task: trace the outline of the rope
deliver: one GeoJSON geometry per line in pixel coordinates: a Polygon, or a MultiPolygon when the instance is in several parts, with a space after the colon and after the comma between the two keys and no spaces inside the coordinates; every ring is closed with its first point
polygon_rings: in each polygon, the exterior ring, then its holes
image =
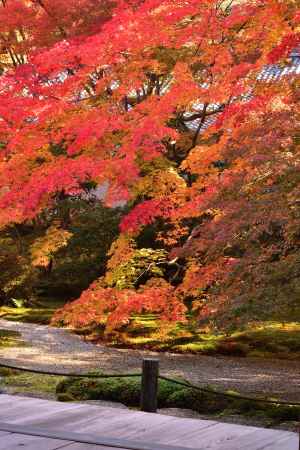
{"type": "Polygon", "coordinates": [[[7,369],[17,370],[25,372],[35,373],[40,374],[58,376],[66,376],[82,378],[115,378],[136,377],[140,377],[142,373],[122,374],[85,374],[73,373],[59,372],[45,371],[37,369],[33,369],[22,367],[14,366],[6,364],[0,363],[0,367],[9,368],[7,369]]]}
{"type": "MultiPolygon", "coordinates": [[[[211,394],[221,397],[228,398],[236,400],[241,400],[250,401],[256,403],[260,403],[271,404],[281,406],[300,406],[300,402],[293,402],[256,398],[241,395],[237,394],[232,394],[224,392],[216,391],[206,388],[190,384],[161,375],[159,375],[158,378],[187,388],[196,390],[204,393],[211,394]]],[[[46,375],[61,376],[65,377],[67,376],[71,377],[84,378],[99,378],[97,379],[114,378],[142,377],[142,373],[116,374],[85,374],[73,373],[59,372],[45,371],[41,370],[9,365],[0,362],[0,367],[27,372],[41,374],[46,375]]]]}
{"type": "Polygon", "coordinates": [[[218,396],[240,400],[245,400],[260,403],[272,404],[276,405],[287,406],[299,406],[300,408],[300,403],[295,402],[279,401],[267,399],[257,398],[250,397],[237,394],[232,394],[224,392],[216,391],[211,389],[205,388],[179,381],[163,376],[159,376],[160,379],[174,383],[188,388],[197,390],[205,393],[212,394],[218,396]]]}

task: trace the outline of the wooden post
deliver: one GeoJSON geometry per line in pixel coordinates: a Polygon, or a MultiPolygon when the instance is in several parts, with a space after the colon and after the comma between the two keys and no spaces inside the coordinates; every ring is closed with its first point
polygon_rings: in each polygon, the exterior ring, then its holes
{"type": "Polygon", "coordinates": [[[145,358],[147,359],[143,359],[142,371],[141,394],[141,410],[145,412],[157,412],[157,397],[158,383],[159,363],[158,359],[145,358]]]}

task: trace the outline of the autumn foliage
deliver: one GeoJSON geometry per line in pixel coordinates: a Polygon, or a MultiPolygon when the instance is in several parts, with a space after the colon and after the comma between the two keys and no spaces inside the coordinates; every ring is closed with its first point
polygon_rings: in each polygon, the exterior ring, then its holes
{"type": "MultiPolygon", "coordinates": [[[[64,199],[80,198],[97,202],[97,187],[107,186],[103,200],[106,206],[124,205],[119,235],[110,250],[106,272],[82,293],[81,297],[57,313],[55,321],[80,326],[105,322],[109,331],[126,324],[133,313],[156,312],[167,322],[185,321],[188,317],[226,324],[239,321],[248,314],[257,321],[275,315],[283,319],[298,314],[300,252],[299,149],[300,142],[299,73],[287,70],[281,78],[273,82],[261,80],[259,74],[269,64],[290,67],[290,53],[300,45],[300,13],[294,0],[186,0],[96,0],[2,0],[0,16],[1,65],[0,92],[0,226],[4,230],[15,224],[32,223],[47,217],[49,228],[36,244],[40,250],[32,264],[40,262],[49,244],[67,246],[69,237],[65,217],[57,221],[56,212],[64,199]],[[113,281],[123,276],[122,284],[113,281]]],[[[72,210],[66,221],[72,221],[72,210]]]]}

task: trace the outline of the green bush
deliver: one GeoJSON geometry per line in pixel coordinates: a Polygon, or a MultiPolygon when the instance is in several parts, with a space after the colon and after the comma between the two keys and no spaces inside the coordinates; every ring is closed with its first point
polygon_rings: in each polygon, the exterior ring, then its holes
{"type": "Polygon", "coordinates": [[[58,394],[57,396],[57,400],[63,402],[67,402],[76,400],[72,397],[72,396],[66,393],[61,393],[63,394],[58,394]]]}
{"type": "Polygon", "coordinates": [[[296,406],[280,406],[272,405],[272,406],[266,409],[266,415],[271,418],[280,421],[296,421],[300,420],[300,407],[296,406]]]}
{"type": "Polygon", "coordinates": [[[245,357],[249,353],[250,347],[249,345],[242,343],[235,342],[231,342],[227,341],[229,342],[222,342],[218,344],[215,352],[222,355],[227,356],[234,356],[245,357]]]}
{"type": "Polygon", "coordinates": [[[138,284],[142,284],[148,279],[152,277],[164,277],[163,263],[166,264],[168,252],[162,249],[141,248],[135,251],[131,258],[126,262],[119,265],[114,269],[106,280],[109,286],[118,288],[119,289],[128,289],[137,287],[137,280],[139,280],[138,284]]]}
{"type": "Polygon", "coordinates": [[[4,347],[17,346],[22,346],[21,335],[19,332],[8,330],[1,330],[0,328],[0,348],[4,347]]]}
{"type": "MultiPolygon", "coordinates": [[[[56,388],[56,395],[68,394],[73,398],[80,400],[98,400],[96,399],[115,401],[123,403],[129,406],[138,406],[140,402],[140,386],[141,384],[140,377],[105,378],[101,379],[74,378],[70,377],[65,379],[59,383],[56,388]]],[[[170,395],[179,389],[173,383],[160,379],[158,389],[158,399],[159,407],[167,406],[170,395]]]]}
{"type": "MultiPolygon", "coordinates": [[[[181,386],[166,380],[159,380],[158,391],[158,408],[163,408],[165,407],[191,409],[203,414],[220,414],[230,410],[242,415],[247,416],[264,417],[276,422],[300,420],[300,407],[280,405],[266,404],[262,402],[255,402],[248,400],[240,399],[237,392],[227,391],[234,397],[225,397],[211,393],[195,390],[191,388],[181,386]]],[[[128,406],[138,407],[140,403],[140,391],[141,381],[140,377],[102,378],[74,378],[70,377],[59,382],[56,388],[57,399],[61,401],[84,400],[106,400],[120,402],[128,406]]]]}
{"type": "Polygon", "coordinates": [[[0,367],[0,376],[3,377],[16,376],[19,372],[16,371],[12,369],[3,367],[0,367]]]}

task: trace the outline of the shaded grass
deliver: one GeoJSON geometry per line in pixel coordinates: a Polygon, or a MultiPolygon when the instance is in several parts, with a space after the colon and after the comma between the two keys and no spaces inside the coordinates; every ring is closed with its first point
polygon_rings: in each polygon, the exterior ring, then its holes
{"type": "Polygon", "coordinates": [[[19,394],[27,394],[36,396],[47,397],[55,398],[55,392],[57,384],[63,380],[63,377],[54,376],[48,375],[26,373],[24,372],[3,368],[0,367],[1,386],[8,390],[10,393],[19,394]]]}
{"type": "Polygon", "coordinates": [[[100,341],[105,340],[108,345],[119,348],[125,348],[148,349],[158,351],[168,351],[182,353],[193,353],[197,354],[248,357],[256,357],[286,359],[298,359],[300,355],[300,322],[284,324],[276,322],[269,322],[253,325],[242,331],[237,331],[228,335],[220,333],[218,334],[208,329],[192,329],[187,326],[180,325],[167,329],[160,330],[156,319],[154,315],[146,317],[135,316],[130,325],[123,331],[113,336],[105,337],[103,328],[81,330],[80,334],[86,335],[86,338],[92,341],[100,341]]]}
{"type": "Polygon", "coordinates": [[[62,307],[66,303],[59,300],[48,299],[40,302],[39,301],[39,305],[31,307],[14,307],[4,306],[0,307],[0,317],[7,320],[27,323],[42,324],[49,324],[54,313],[58,308],[62,307]]]}
{"type": "MultiPolygon", "coordinates": [[[[107,400],[120,402],[130,407],[139,408],[141,379],[139,376],[135,377],[94,379],[42,375],[25,373],[9,369],[0,368],[0,386],[6,388],[10,393],[27,395],[44,398],[56,398],[61,401],[107,400]]],[[[228,391],[234,398],[223,398],[210,393],[196,391],[190,388],[180,386],[165,380],[159,380],[158,393],[158,408],[179,408],[190,409],[213,419],[231,418],[235,422],[235,417],[243,417],[246,423],[254,420],[264,426],[279,426],[285,428],[295,427],[300,418],[300,407],[294,406],[282,406],[270,405],[239,399],[237,391],[228,391]]],[[[213,390],[211,386],[206,387],[213,390]]]]}
{"type": "MultiPolygon", "coordinates": [[[[179,325],[159,328],[157,317],[153,314],[133,316],[130,325],[114,335],[105,336],[103,325],[97,327],[77,330],[76,332],[92,342],[104,342],[111,347],[124,348],[146,349],[158,351],[169,351],[173,352],[246,357],[256,357],[286,359],[300,359],[300,322],[282,324],[278,322],[267,322],[250,326],[246,329],[228,334],[217,333],[209,328],[201,328],[189,325],[179,325]]],[[[23,307],[17,308],[4,306],[0,307],[0,317],[10,320],[36,324],[49,324],[53,313],[65,303],[61,301],[48,299],[35,307],[27,308],[23,307]]],[[[0,338],[0,347],[2,342],[9,346],[9,340],[5,340],[0,338]]]]}
{"type": "MultiPolygon", "coordinates": [[[[56,398],[61,401],[107,400],[120,402],[130,407],[139,408],[140,400],[140,391],[141,381],[140,377],[110,378],[96,379],[53,376],[25,373],[9,369],[0,368],[0,386],[5,388],[10,393],[27,395],[44,398],[56,398]]],[[[159,380],[158,393],[158,408],[178,408],[191,409],[203,415],[210,415],[214,418],[222,419],[228,417],[241,416],[247,419],[254,419],[265,426],[272,426],[297,422],[300,418],[300,407],[268,405],[240,399],[234,397],[239,395],[236,391],[226,391],[233,394],[233,398],[225,398],[183,387],[165,380],[159,380]]]]}
{"type": "MultiPolygon", "coordinates": [[[[274,425],[282,422],[297,421],[300,419],[300,406],[285,406],[257,403],[252,401],[239,399],[236,391],[230,391],[232,398],[228,398],[217,396],[212,393],[197,391],[193,389],[180,386],[166,380],[159,380],[158,387],[158,408],[178,408],[191,409],[199,413],[206,414],[212,414],[218,417],[226,416],[230,414],[241,415],[245,417],[255,417],[263,420],[265,424],[274,425]]],[[[140,391],[141,381],[140,377],[92,379],[81,379],[67,377],[56,386],[56,392],[58,400],[63,401],[86,400],[104,400],[117,401],[132,407],[138,407],[140,400],[140,391]]]]}
{"type": "Polygon", "coordinates": [[[0,348],[15,346],[19,346],[23,345],[23,343],[20,338],[21,334],[17,332],[13,331],[5,330],[0,330],[0,348]]]}

